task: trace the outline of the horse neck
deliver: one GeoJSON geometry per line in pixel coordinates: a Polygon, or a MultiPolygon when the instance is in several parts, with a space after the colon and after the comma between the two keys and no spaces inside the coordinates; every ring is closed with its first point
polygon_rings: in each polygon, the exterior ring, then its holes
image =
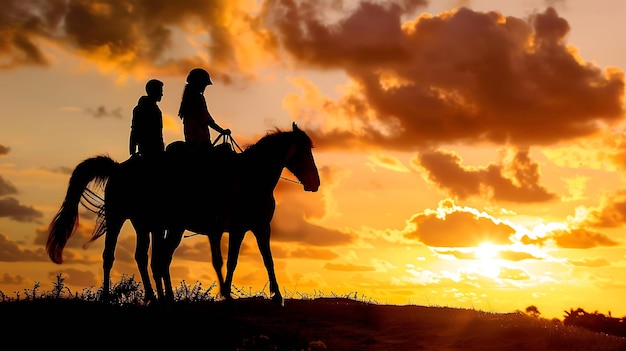
{"type": "Polygon", "coordinates": [[[289,144],[282,140],[277,140],[273,143],[267,142],[255,146],[244,151],[245,162],[248,176],[252,179],[256,179],[255,183],[265,186],[271,185],[271,189],[275,188],[286,165],[286,161],[289,144]]]}

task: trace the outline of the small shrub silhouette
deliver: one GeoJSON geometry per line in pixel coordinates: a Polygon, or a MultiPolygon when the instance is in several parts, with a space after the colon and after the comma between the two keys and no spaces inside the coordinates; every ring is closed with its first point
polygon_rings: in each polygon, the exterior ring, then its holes
{"type": "Polygon", "coordinates": [[[175,301],[186,302],[194,302],[211,301],[215,301],[215,297],[211,293],[218,284],[215,282],[205,290],[203,291],[201,282],[196,281],[193,287],[189,286],[183,279],[180,285],[174,292],[175,301]]]}
{"type": "Polygon", "coordinates": [[[525,310],[526,314],[533,317],[538,318],[541,314],[536,306],[532,305],[529,305],[525,310]]]}
{"type": "Polygon", "coordinates": [[[587,312],[581,308],[577,308],[576,310],[572,309],[569,311],[564,311],[565,313],[563,324],[567,326],[575,326],[598,332],[602,332],[608,334],[622,337],[626,337],[626,318],[615,318],[610,316],[606,316],[603,314],[596,311],[592,313],[587,312]]]}

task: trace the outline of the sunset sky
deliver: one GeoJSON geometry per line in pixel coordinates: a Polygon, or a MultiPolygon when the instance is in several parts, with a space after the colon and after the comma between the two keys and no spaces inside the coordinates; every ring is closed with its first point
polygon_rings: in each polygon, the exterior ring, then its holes
{"type": "MultiPolygon", "coordinates": [[[[535,305],[544,317],[561,319],[571,307],[626,317],[626,233],[626,156],[624,90],[626,0],[474,0],[408,0],[386,1],[317,0],[130,0],[2,0],[0,4],[0,292],[12,297],[39,282],[48,291],[60,272],[72,291],[101,286],[103,238],[83,249],[94,228],[94,219],[85,208],[78,231],[65,248],[63,265],[52,264],[45,251],[47,227],[63,201],[72,169],[84,159],[105,153],[120,162],[127,159],[131,114],[149,78],[163,80],[164,142],[184,139],[177,112],[187,72],[196,66],[209,70],[214,83],[205,93],[210,112],[221,126],[231,129],[239,146],[249,145],[275,128],[290,129],[293,120],[311,136],[322,185],[317,193],[304,192],[302,186],[282,180],[276,189],[277,209],[272,224],[272,250],[283,296],[354,294],[381,303],[473,308],[491,312],[511,312],[535,305]]],[[[206,288],[215,281],[207,238],[198,235],[185,238],[175,254],[172,269],[174,284],[201,282],[206,288]]],[[[248,291],[267,291],[267,275],[252,234],[246,236],[233,285],[248,291]]],[[[120,235],[113,272],[114,283],[124,274],[139,277],[134,259],[135,235],[129,221],[120,235]]]]}

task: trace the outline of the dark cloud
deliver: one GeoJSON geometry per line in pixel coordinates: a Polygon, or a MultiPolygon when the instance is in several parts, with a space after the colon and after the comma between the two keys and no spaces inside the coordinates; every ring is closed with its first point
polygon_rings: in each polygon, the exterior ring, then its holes
{"type": "Polygon", "coordinates": [[[220,76],[222,81],[229,82],[236,73],[239,59],[236,53],[237,38],[243,33],[254,33],[248,29],[252,20],[249,14],[240,12],[238,2],[227,0],[186,0],[180,1],[158,0],[111,0],[94,2],[89,0],[7,0],[0,5],[0,48],[1,68],[10,68],[22,65],[47,65],[50,60],[43,47],[43,42],[51,42],[65,50],[115,67],[121,71],[130,72],[139,70],[146,66],[168,72],[184,74],[194,67],[205,65],[211,66],[215,76],[220,76]],[[204,55],[178,55],[174,52],[176,31],[194,35],[206,34],[207,44],[199,47],[208,55],[208,62],[204,55]]]}
{"type": "Polygon", "coordinates": [[[33,250],[27,249],[12,241],[4,234],[0,233],[0,262],[48,262],[49,258],[43,247],[33,250]]]}
{"type": "MultiPolygon", "coordinates": [[[[309,67],[345,71],[352,81],[354,87],[337,100],[328,99],[314,109],[324,111],[330,123],[321,123],[317,115],[312,135],[319,146],[384,146],[388,148],[407,149],[440,143],[485,141],[523,145],[549,144],[591,134],[620,120],[623,113],[622,100],[624,85],[623,72],[616,70],[604,70],[580,58],[568,43],[569,23],[552,7],[523,19],[492,12],[476,12],[466,8],[434,15],[414,16],[426,4],[426,0],[410,0],[386,2],[363,1],[356,4],[347,1],[265,0],[258,15],[244,12],[244,5],[236,1],[218,0],[181,1],[113,0],[96,2],[84,0],[7,0],[0,5],[0,56],[3,68],[21,65],[45,65],[48,61],[43,43],[52,43],[66,52],[88,58],[123,72],[158,71],[164,74],[186,74],[192,67],[209,66],[216,78],[227,83],[244,76],[245,66],[260,56],[280,57],[286,52],[288,62],[309,67]],[[176,33],[205,36],[207,40],[198,45],[201,54],[180,53],[175,43],[176,33]]],[[[290,106],[297,119],[307,116],[305,106],[290,106]]],[[[102,117],[117,113],[98,108],[91,113],[102,117]]]]}
{"type": "MultiPolygon", "coordinates": [[[[317,144],[328,147],[373,144],[389,148],[404,149],[442,143],[486,141],[499,144],[508,143],[527,146],[554,143],[592,134],[620,121],[623,114],[622,98],[624,91],[623,73],[616,69],[603,70],[591,63],[583,61],[566,42],[570,24],[552,8],[524,19],[504,16],[496,12],[476,12],[466,8],[433,16],[425,15],[406,23],[400,21],[402,13],[397,7],[363,1],[356,10],[335,23],[328,24],[318,17],[318,9],[312,0],[295,3],[284,0],[271,2],[275,6],[268,10],[268,26],[274,26],[279,43],[302,63],[314,67],[345,70],[354,82],[353,88],[336,101],[329,99],[314,106],[325,114],[326,123],[320,123],[318,114],[311,124],[319,128],[312,135],[317,144]]],[[[290,106],[295,117],[307,119],[307,102],[301,101],[302,106],[290,106]]]]}
{"type": "Polygon", "coordinates": [[[566,248],[586,249],[601,246],[608,246],[610,247],[619,245],[620,244],[605,234],[584,228],[574,228],[572,229],[554,231],[551,235],[559,247],[566,248]]]}
{"type": "MultiPolygon", "coordinates": [[[[209,264],[212,258],[210,245],[208,239],[202,240],[197,240],[183,240],[181,245],[176,250],[176,257],[184,258],[185,259],[209,264]]],[[[221,243],[221,250],[224,260],[226,259],[227,251],[227,238],[223,237],[221,243]]],[[[247,250],[245,243],[242,246],[241,253],[247,250]]]]}
{"type": "Polygon", "coordinates": [[[11,150],[9,147],[4,145],[0,144],[0,156],[3,156],[8,154],[11,150]]]}
{"type": "Polygon", "coordinates": [[[545,234],[545,236],[537,238],[531,238],[527,236],[523,236],[520,241],[525,244],[531,244],[543,246],[549,243],[553,243],[562,248],[585,249],[604,246],[607,247],[611,247],[618,246],[620,243],[614,240],[606,234],[589,229],[587,228],[579,227],[577,228],[554,230],[545,234]]]}
{"type": "Polygon", "coordinates": [[[20,222],[32,222],[39,223],[41,218],[43,217],[43,213],[31,206],[27,206],[22,204],[16,199],[12,197],[6,197],[4,198],[0,198],[0,217],[4,217],[20,222]]]}
{"type": "Polygon", "coordinates": [[[267,26],[273,29],[272,34],[276,35],[273,41],[279,42],[289,53],[303,63],[326,68],[336,68],[379,67],[383,64],[401,63],[409,58],[409,54],[402,44],[403,38],[401,17],[407,13],[412,13],[420,6],[425,6],[428,1],[393,1],[377,3],[362,0],[351,13],[343,1],[329,2],[309,0],[295,2],[290,0],[265,1],[263,16],[267,26]],[[337,23],[327,24],[327,18],[321,17],[330,12],[339,12],[344,18],[337,23]]]}
{"type": "Polygon", "coordinates": [[[522,203],[543,202],[556,199],[556,195],[551,193],[544,187],[538,184],[540,175],[538,164],[530,159],[528,150],[517,150],[513,158],[506,164],[491,164],[485,167],[471,167],[462,165],[462,159],[457,154],[441,150],[421,152],[410,163],[424,170],[425,176],[439,187],[446,190],[450,195],[460,199],[476,196],[485,196],[496,200],[522,203]]]}
{"type": "Polygon", "coordinates": [[[121,108],[117,108],[112,110],[108,110],[105,106],[100,106],[95,109],[91,109],[91,108],[86,109],[86,112],[94,117],[98,118],[102,118],[111,117],[120,119],[125,118],[122,114],[122,110],[121,108]]]}
{"type": "Polygon", "coordinates": [[[626,190],[621,190],[604,199],[601,205],[597,208],[592,208],[589,212],[588,216],[586,219],[586,224],[596,227],[612,228],[621,226],[626,224],[626,190]]]}
{"type": "Polygon", "coordinates": [[[48,65],[48,60],[40,45],[39,39],[52,39],[61,25],[66,1],[62,0],[35,0],[31,1],[13,0],[7,0],[0,3],[0,32],[4,33],[0,37],[0,68],[11,68],[23,65],[48,65]]]}
{"type": "Polygon", "coordinates": [[[4,273],[0,279],[0,283],[3,284],[11,284],[23,286],[28,286],[35,283],[30,279],[28,278],[18,274],[19,275],[14,275],[10,273],[4,273]]]}
{"type": "Polygon", "coordinates": [[[418,240],[426,245],[436,247],[470,247],[479,246],[483,243],[488,242],[495,245],[506,244],[511,244],[510,236],[515,233],[515,229],[505,223],[501,223],[485,214],[470,209],[457,206],[451,201],[447,200],[441,202],[438,210],[428,210],[422,213],[412,216],[408,222],[408,226],[404,234],[407,238],[418,240]]]}
{"type": "Polygon", "coordinates": [[[304,220],[297,217],[292,217],[287,213],[290,212],[278,209],[275,217],[272,221],[272,240],[279,242],[297,242],[317,246],[331,246],[346,245],[352,242],[355,238],[351,235],[334,229],[330,229],[309,223],[304,220]]]}
{"type": "Polygon", "coordinates": [[[0,196],[14,195],[18,193],[17,189],[12,183],[0,176],[0,196]]]}

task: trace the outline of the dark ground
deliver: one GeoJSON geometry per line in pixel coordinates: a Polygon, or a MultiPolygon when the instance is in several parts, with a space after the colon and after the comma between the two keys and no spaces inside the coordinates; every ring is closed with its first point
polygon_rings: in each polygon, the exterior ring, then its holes
{"type": "Polygon", "coordinates": [[[346,299],[322,298],[311,300],[286,299],[284,308],[275,307],[269,300],[252,298],[237,300],[233,303],[219,302],[179,302],[167,309],[158,307],[130,306],[121,307],[77,300],[47,299],[28,301],[0,302],[0,334],[6,346],[12,340],[13,349],[32,349],[36,348],[73,350],[106,349],[121,349],[125,350],[153,348],[179,350],[306,350],[353,350],[357,351],[374,350],[406,351],[413,350],[495,350],[499,351],[566,350],[626,350],[626,339],[572,327],[566,327],[559,323],[515,313],[501,314],[462,309],[414,306],[378,305],[346,299]]]}

